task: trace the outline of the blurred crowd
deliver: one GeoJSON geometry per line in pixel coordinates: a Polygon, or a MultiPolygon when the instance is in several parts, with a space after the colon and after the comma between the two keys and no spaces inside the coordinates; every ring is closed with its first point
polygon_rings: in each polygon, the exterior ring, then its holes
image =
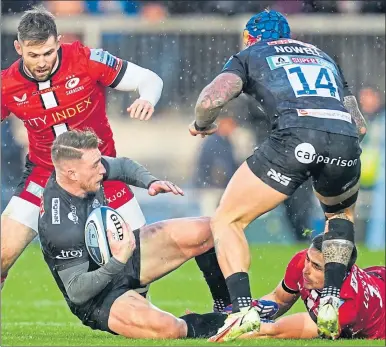
{"type": "Polygon", "coordinates": [[[360,1],[316,0],[277,0],[273,1],[261,0],[257,1],[231,0],[214,1],[210,0],[206,1],[139,1],[117,0],[111,1],[99,0],[69,1],[60,1],[12,0],[4,1],[1,2],[2,8],[2,13],[16,13],[21,12],[27,9],[32,5],[42,3],[57,15],[64,15],[84,13],[91,14],[95,14],[118,13],[130,15],[140,15],[150,19],[161,19],[168,15],[199,14],[211,14],[230,15],[253,12],[259,12],[268,6],[272,8],[287,14],[320,12],[321,13],[385,13],[386,6],[384,0],[378,1],[373,0],[365,1],[360,1]]]}
{"type": "MultiPolygon", "coordinates": [[[[219,14],[228,16],[241,13],[259,12],[268,6],[287,14],[308,13],[385,13],[385,1],[317,1],[313,0],[273,1],[124,1],[33,1],[1,1],[2,13],[18,13],[28,9],[32,6],[42,3],[57,16],[72,15],[84,13],[97,15],[111,13],[138,16],[151,20],[159,20],[167,16],[195,14],[219,14]]],[[[245,158],[237,155],[237,130],[248,129],[252,132],[253,141],[246,146],[251,150],[262,143],[268,135],[270,127],[265,116],[251,98],[242,95],[235,103],[224,109],[219,119],[219,131],[214,135],[205,139],[197,154],[195,170],[192,176],[192,186],[202,192],[216,190],[221,193],[218,195],[208,194],[207,199],[203,195],[201,201],[212,205],[212,209],[216,206],[223,190],[238,167],[245,158]]],[[[382,143],[384,147],[385,91],[374,85],[362,85],[356,93],[360,107],[368,122],[368,134],[362,144],[362,175],[361,180],[362,190],[374,191],[379,179],[382,143]]],[[[11,119],[1,125],[1,183],[2,187],[1,208],[2,210],[13,193],[18,182],[21,177],[25,151],[15,138],[11,119]]],[[[318,228],[312,220],[315,206],[311,184],[307,181],[284,205],[289,224],[296,240],[304,240],[303,230],[318,228]]],[[[164,46],[172,58],[178,54],[168,46],[164,46]]],[[[166,70],[171,70],[170,66],[175,66],[175,61],[169,61],[166,70]]],[[[155,58],[154,63],[159,67],[159,61],[155,58]]],[[[66,35],[67,40],[77,38],[66,35]]],[[[168,74],[157,72],[164,77],[168,74]]],[[[152,65],[147,68],[156,69],[152,65]]],[[[323,228],[323,222],[319,228],[323,228]]]]}

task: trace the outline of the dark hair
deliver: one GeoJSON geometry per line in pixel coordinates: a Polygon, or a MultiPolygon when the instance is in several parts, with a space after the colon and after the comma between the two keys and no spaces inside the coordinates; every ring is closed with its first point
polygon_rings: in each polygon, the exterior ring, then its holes
{"type": "Polygon", "coordinates": [[[53,163],[57,163],[62,160],[82,159],[83,154],[82,150],[87,149],[96,149],[102,142],[92,130],[72,130],[63,133],[58,136],[53,143],[51,150],[51,155],[53,163]]]}
{"type": "MultiPolygon", "coordinates": [[[[310,248],[311,247],[316,249],[320,252],[322,252],[323,234],[320,234],[313,238],[310,248]]],[[[354,246],[349,263],[347,267],[349,271],[355,263],[357,259],[357,249],[355,245],[354,246]]]]}
{"type": "Polygon", "coordinates": [[[32,10],[25,11],[21,18],[18,28],[17,32],[18,36],[18,40],[24,42],[29,40],[29,45],[43,44],[47,41],[49,37],[53,36],[56,40],[58,36],[56,24],[54,15],[50,12],[46,10],[43,6],[38,6],[31,9],[32,10]]]}

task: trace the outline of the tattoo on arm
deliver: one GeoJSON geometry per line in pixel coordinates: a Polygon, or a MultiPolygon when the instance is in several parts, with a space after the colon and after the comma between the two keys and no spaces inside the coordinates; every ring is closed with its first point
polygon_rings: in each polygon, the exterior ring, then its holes
{"type": "Polygon", "coordinates": [[[367,128],[366,122],[364,117],[359,109],[355,96],[350,95],[345,97],[344,98],[344,105],[347,110],[348,110],[355,122],[358,132],[360,142],[361,142],[366,134],[367,128]]]}
{"type": "Polygon", "coordinates": [[[197,101],[195,109],[196,123],[199,127],[206,127],[210,125],[214,122],[223,106],[241,93],[243,85],[242,79],[234,73],[222,73],[215,78],[210,84],[203,89],[197,101]]]}

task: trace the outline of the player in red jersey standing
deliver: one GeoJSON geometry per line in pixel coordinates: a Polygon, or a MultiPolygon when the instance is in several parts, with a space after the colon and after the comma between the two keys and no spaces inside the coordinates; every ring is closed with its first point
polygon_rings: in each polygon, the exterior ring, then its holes
{"type": "MultiPolygon", "coordinates": [[[[273,292],[261,298],[267,309],[268,315],[260,315],[265,319],[277,318],[287,312],[300,297],[303,301],[308,312],[292,314],[279,319],[275,322],[263,322],[260,327],[260,331],[255,331],[241,336],[240,338],[284,338],[295,339],[300,338],[309,339],[318,337],[316,318],[318,314],[319,303],[324,283],[324,261],[322,251],[323,235],[318,235],[313,240],[310,248],[299,252],[292,258],[287,267],[284,278],[273,292]],[[275,306],[278,310],[271,310],[267,308],[275,306]],[[274,301],[277,305],[273,304],[268,301],[274,301]]],[[[348,271],[344,280],[340,293],[339,319],[340,333],[339,337],[346,338],[386,339],[385,315],[386,295],[386,266],[374,266],[363,269],[354,264],[358,255],[355,247],[348,266],[348,271]]]]}
{"type": "MultiPolygon", "coordinates": [[[[28,133],[29,149],[22,180],[16,192],[1,216],[1,282],[3,282],[10,268],[24,249],[36,236],[41,195],[53,168],[50,154],[51,146],[56,136],[70,129],[92,128],[97,135],[103,142],[99,148],[103,155],[115,156],[116,152],[112,132],[106,113],[105,89],[108,87],[127,92],[138,90],[140,97],[127,109],[132,119],[149,120],[162,93],[163,83],[160,77],[153,72],[119,58],[101,49],[91,49],[78,42],[71,44],[61,44],[53,15],[42,7],[38,7],[26,12],[21,18],[18,28],[18,36],[14,43],[15,48],[21,58],[7,69],[1,72],[2,87],[1,92],[1,121],[13,114],[23,121],[28,133]]],[[[105,186],[105,193],[111,207],[119,210],[134,230],[145,224],[145,218],[131,190],[123,182],[114,181],[105,186]]]]}

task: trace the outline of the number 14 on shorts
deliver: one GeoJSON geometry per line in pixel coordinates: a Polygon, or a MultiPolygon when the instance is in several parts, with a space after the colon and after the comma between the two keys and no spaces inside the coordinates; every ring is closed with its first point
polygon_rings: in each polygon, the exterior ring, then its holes
{"type": "Polygon", "coordinates": [[[297,97],[309,96],[326,97],[331,97],[340,100],[340,98],[334,74],[329,68],[316,65],[301,66],[297,65],[284,66],[289,81],[296,96],[297,97]]]}

